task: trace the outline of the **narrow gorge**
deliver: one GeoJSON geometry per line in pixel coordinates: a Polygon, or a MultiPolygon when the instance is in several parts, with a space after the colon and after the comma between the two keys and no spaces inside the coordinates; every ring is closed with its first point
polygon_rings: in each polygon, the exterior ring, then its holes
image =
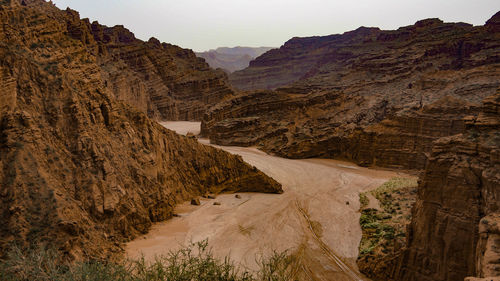
{"type": "MultiPolygon", "coordinates": [[[[211,261],[227,261],[226,270],[243,274],[241,280],[490,281],[500,277],[500,11],[482,25],[446,22],[433,17],[391,31],[365,26],[341,34],[291,38],[279,48],[220,48],[207,52],[195,52],[152,37],[146,41],[121,24],[110,27],[82,17],[76,10],[59,8],[49,0],[0,0],[0,256],[0,280],[63,280],[46,273],[55,268],[66,274],[75,274],[74,266],[94,266],[103,272],[110,266],[126,269],[130,260],[156,265],[160,255],[187,253],[189,244],[207,242],[211,261]],[[43,254],[35,252],[34,262],[25,254],[41,248],[54,251],[53,267],[42,264],[43,254]],[[264,259],[279,253],[289,263],[283,268],[264,259]],[[289,276],[280,278],[259,275],[262,268],[289,276]]],[[[133,276],[146,268],[138,266],[108,280],[142,280],[133,276]]],[[[227,280],[203,276],[199,268],[197,276],[179,280],[227,280]]],[[[107,280],[86,274],[83,280],[107,280]]],[[[143,280],[177,280],[165,276],[143,280]]],[[[160,273],[171,265],[163,264],[157,268],[160,273]]]]}
{"type": "MultiPolygon", "coordinates": [[[[150,88],[133,83],[140,88],[125,95],[128,85],[119,86],[118,80],[133,81],[118,75],[133,76],[135,71],[123,61],[114,59],[109,63],[104,62],[105,45],[97,45],[89,32],[93,27],[71,10],[61,11],[52,4],[41,0],[4,3],[0,6],[0,17],[3,24],[0,30],[1,115],[0,132],[0,161],[1,203],[0,253],[3,258],[13,243],[27,248],[38,243],[48,243],[60,251],[67,260],[106,259],[121,255],[123,243],[149,230],[153,223],[171,218],[175,204],[207,192],[240,191],[281,192],[281,185],[236,157],[222,151],[201,145],[197,141],[180,136],[164,128],[146,116],[150,108],[133,107],[122,102],[132,99],[168,105],[164,111],[157,105],[151,113],[180,119],[184,101],[189,101],[189,112],[193,113],[208,105],[211,99],[198,96],[194,102],[190,96],[193,85],[199,91],[207,91],[213,99],[221,98],[228,90],[224,80],[217,81],[219,74],[211,70],[191,52],[173,46],[152,44],[133,39],[133,35],[119,27],[110,29],[94,24],[94,28],[104,29],[105,39],[121,45],[112,49],[126,58],[131,55],[146,65],[147,54],[156,52],[165,57],[157,69],[164,71],[164,78],[150,76],[150,88]],[[195,72],[191,78],[180,79],[167,73],[170,66],[180,70],[185,63],[187,71],[195,72]],[[166,99],[155,99],[154,85],[162,81],[171,88],[172,92],[160,91],[166,99]],[[111,62],[129,70],[115,73],[111,62]],[[169,93],[179,101],[170,99],[169,93]]],[[[136,75],[148,75],[145,70],[137,70],[136,75]]]]}

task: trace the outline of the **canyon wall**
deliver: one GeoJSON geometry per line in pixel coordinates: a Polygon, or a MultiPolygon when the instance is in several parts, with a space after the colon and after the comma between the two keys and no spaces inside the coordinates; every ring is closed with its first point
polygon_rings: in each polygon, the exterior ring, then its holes
{"type": "Polygon", "coordinates": [[[496,25],[497,14],[483,26],[474,26],[463,23],[444,23],[438,19],[422,20],[411,26],[403,27],[393,31],[383,31],[376,28],[362,28],[340,35],[292,39],[279,49],[269,51],[252,62],[249,68],[230,75],[231,84],[241,89],[254,89],[225,100],[210,109],[203,118],[202,134],[209,137],[214,144],[256,145],[268,152],[290,158],[323,157],[346,159],[362,165],[409,169],[423,169],[433,142],[439,138],[464,132],[466,122],[478,114],[483,99],[493,94],[500,85],[500,33],[496,25]],[[259,88],[275,88],[275,90],[254,90],[259,88]]]}
{"type": "Polygon", "coordinates": [[[467,275],[482,278],[500,276],[500,213],[500,132],[500,91],[485,100],[483,111],[477,117],[467,123],[467,133],[439,139],[435,144],[420,183],[417,202],[413,209],[412,222],[409,227],[408,244],[398,266],[393,272],[396,280],[427,280],[431,281],[454,280],[463,280],[467,275]]]}
{"type": "MultiPolygon", "coordinates": [[[[437,19],[430,19],[393,31],[382,31],[376,28],[363,28],[340,35],[292,39],[279,49],[270,51],[253,61],[248,69],[231,74],[230,81],[236,88],[248,90],[211,108],[204,117],[202,131],[212,142],[228,145],[255,145],[268,152],[292,158],[323,157],[347,159],[362,165],[420,170],[424,170],[418,188],[418,199],[412,211],[412,221],[408,229],[407,245],[387,263],[379,267],[387,269],[376,273],[372,280],[435,281],[468,280],[491,280],[500,276],[499,229],[500,164],[499,159],[500,129],[500,13],[496,13],[484,26],[473,26],[462,23],[444,23],[437,19]]],[[[372,261],[374,266],[382,261],[372,261]]]]}
{"type": "Polygon", "coordinates": [[[39,0],[0,1],[0,146],[0,258],[13,244],[26,248],[41,243],[55,247],[65,260],[94,259],[107,259],[120,255],[122,243],[148,231],[153,223],[171,218],[176,203],[210,192],[239,191],[282,192],[280,184],[244,162],[241,158],[198,143],[195,139],[180,136],[149,119],[144,112],[148,105],[160,116],[184,117],[181,112],[197,112],[211,100],[211,91],[220,86],[217,76],[206,65],[195,58],[192,52],[157,42],[139,42],[121,28],[108,29],[79,20],[75,12],[58,10],[52,3],[39,0]],[[164,110],[149,94],[157,83],[167,85],[175,102],[170,105],[172,110],[164,110]],[[118,86],[120,78],[142,89],[125,93],[118,86]],[[95,27],[101,27],[112,39],[98,43],[95,27]],[[161,64],[168,61],[168,65],[150,68],[151,64],[161,64]],[[137,82],[151,71],[150,78],[137,82]],[[140,110],[120,100],[139,106],[140,110]],[[120,42],[135,41],[126,46],[120,42]],[[202,98],[193,96],[199,90],[202,98]],[[198,104],[191,99],[200,100],[198,104]]]}
{"type": "Polygon", "coordinates": [[[200,121],[207,108],[225,98],[230,97],[233,93],[227,82],[227,76],[222,70],[212,70],[204,60],[196,57],[194,52],[152,38],[145,42],[135,38],[134,34],[122,26],[107,27],[95,22],[90,23],[88,19],[80,19],[78,12],[68,9],[56,16],[67,23],[66,32],[70,37],[83,43],[86,49],[94,55],[100,68],[104,85],[116,99],[125,101],[146,113],[152,118],[166,120],[181,120],[200,121]]]}

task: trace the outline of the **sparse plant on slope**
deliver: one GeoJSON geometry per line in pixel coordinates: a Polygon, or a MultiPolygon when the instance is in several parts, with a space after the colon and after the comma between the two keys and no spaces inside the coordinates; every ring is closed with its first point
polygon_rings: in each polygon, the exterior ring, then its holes
{"type": "Polygon", "coordinates": [[[416,178],[392,178],[374,190],[360,194],[361,215],[359,220],[362,230],[362,237],[359,248],[359,256],[357,261],[360,271],[369,277],[375,280],[383,279],[380,275],[386,267],[389,268],[397,253],[404,244],[406,232],[406,226],[411,216],[411,208],[415,202],[417,182],[416,178]],[[373,194],[372,200],[376,199],[379,203],[381,209],[369,208],[370,198],[367,193],[373,194]]]}

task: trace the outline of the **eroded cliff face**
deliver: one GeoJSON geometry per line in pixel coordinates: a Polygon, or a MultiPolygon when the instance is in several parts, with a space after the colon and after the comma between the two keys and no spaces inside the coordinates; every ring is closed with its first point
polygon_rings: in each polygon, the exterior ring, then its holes
{"type": "Polygon", "coordinates": [[[404,253],[400,261],[399,267],[394,270],[396,280],[431,280],[435,281],[448,280],[463,280],[466,276],[485,277],[500,276],[500,251],[499,226],[500,194],[500,91],[497,94],[486,99],[483,110],[475,120],[469,120],[467,133],[440,139],[436,141],[418,189],[418,199],[413,209],[412,222],[409,227],[408,248],[404,253]]]}
{"type": "MultiPolygon", "coordinates": [[[[136,60],[137,65],[146,65],[145,57],[155,54],[161,57],[155,63],[174,56],[168,54],[170,49],[176,50],[176,56],[185,57],[185,68],[206,68],[204,63],[189,65],[191,53],[166,44],[148,48],[153,42],[143,43],[128,55],[129,61],[117,59],[118,54],[124,55],[126,47],[93,43],[94,37],[84,32],[77,36],[79,29],[73,28],[75,22],[90,27],[85,21],[70,20],[68,15],[74,15],[73,11],[60,11],[49,2],[24,0],[0,2],[0,146],[0,257],[14,243],[25,247],[41,242],[55,246],[67,259],[96,258],[107,258],[121,252],[121,243],[148,231],[152,223],[170,218],[176,203],[207,192],[242,191],[281,192],[280,184],[243,162],[241,158],[201,144],[195,140],[180,136],[164,128],[133,107],[118,100],[141,102],[141,92],[129,92],[133,95],[125,98],[109,84],[118,81],[107,67],[123,64],[123,72],[134,73],[133,66],[126,64],[136,60]],[[105,47],[109,49],[104,57],[105,47]]],[[[188,103],[197,86],[210,88],[210,79],[200,82],[182,71],[174,72],[180,67],[172,57],[172,68],[158,67],[156,79],[170,77],[170,88],[174,98],[176,94],[188,103]],[[174,73],[179,76],[161,75],[160,70],[174,73]]],[[[117,34],[120,42],[129,39],[117,34]]],[[[153,101],[144,98],[144,105],[153,101]]],[[[145,75],[149,71],[144,68],[141,73],[145,75]]],[[[163,114],[160,107],[156,106],[159,114],[163,114]]]]}
{"type": "Polygon", "coordinates": [[[500,33],[495,22],[496,15],[484,26],[475,27],[462,23],[444,23],[437,19],[430,19],[393,31],[384,31],[374,28],[362,28],[340,35],[306,38],[294,38],[279,49],[269,51],[252,62],[250,67],[231,76],[231,81],[235,86],[245,89],[281,87],[273,91],[258,90],[242,93],[211,108],[204,117],[202,133],[218,144],[258,145],[265,151],[291,158],[324,157],[347,159],[362,165],[410,169],[423,169],[433,141],[441,137],[457,134],[464,131],[466,121],[477,115],[482,100],[493,94],[500,85],[500,33]]]}
{"type": "Polygon", "coordinates": [[[68,9],[63,12],[57,12],[57,17],[67,25],[65,31],[70,37],[83,43],[86,49],[94,55],[101,70],[101,75],[107,89],[116,99],[125,101],[148,114],[152,118],[167,120],[180,120],[199,121],[208,107],[234,94],[227,83],[227,75],[222,71],[212,70],[204,60],[196,57],[193,51],[168,44],[152,38],[145,42],[135,38],[134,34],[122,26],[108,27],[95,22],[91,23],[86,19],[81,20],[78,12],[68,9]]]}
{"type": "Polygon", "coordinates": [[[147,113],[151,117],[164,120],[177,120],[200,121],[207,108],[228,97],[232,96],[233,92],[228,85],[226,74],[220,70],[212,70],[204,60],[197,58],[193,52],[167,43],[161,43],[152,37],[147,43],[133,38],[133,34],[120,27],[106,28],[94,22],[91,26],[92,33],[99,46],[98,64],[105,70],[103,79],[116,98],[132,104],[147,113]]]}

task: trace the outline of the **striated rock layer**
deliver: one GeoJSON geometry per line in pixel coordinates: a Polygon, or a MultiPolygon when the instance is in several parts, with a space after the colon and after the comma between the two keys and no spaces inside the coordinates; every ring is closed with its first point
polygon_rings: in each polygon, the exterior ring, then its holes
{"type": "Polygon", "coordinates": [[[419,186],[418,198],[412,214],[412,222],[409,227],[408,246],[401,258],[399,264],[392,272],[395,280],[416,280],[449,281],[462,280],[469,275],[481,278],[500,276],[500,133],[500,92],[485,101],[483,110],[476,119],[469,121],[467,133],[440,139],[435,144],[419,186]]]}
{"type": "Polygon", "coordinates": [[[227,84],[227,76],[222,70],[212,70],[204,60],[196,57],[194,52],[167,43],[163,43],[152,37],[147,43],[135,38],[134,34],[122,26],[106,27],[96,22],[90,23],[88,19],[81,20],[78,13],[68,8],[66,11],[56,13],[59,19],[66,22],[65,32],[72,38],[83,43],[88,52],[94,55],[101,70],[101,75],[106,87],[115,98],[126,102],[147,113],[149,117],[167,120],[188,120],[199,121],[208,107],[227,97],[231,96],[233,92],[227,84]]]}
{"type": "Polygon", "coordinates": [[[217,144],[258,145],[265,151],[292,158],[323,157],[347,159],[362,165],[410,169],[423,169],[433,141],[439,138],[464,132],[466,122],[477,115],[482,100],[493,94],[500,85],[500,32],[495,22],[496,15],[484,26],[474,26],[463,23],[444,23],[437,19],[428,19],[394,31],[383,31],[376,28],[362,28],[339,35],[305,38],[293,38],[279,49],[269,51],[252,62],[249,68],[232,74],[230,80],[237,87],[243,89],[270,88],[281,87],[275,90],[255,90],[243,93],[222,102],[210,109],[204,117],[201,132],[217,144]]]}
{"type": "MultiPolygon", "coordinates": [[[[216,76],[190,52],[168,45],[158,45],[154,42],[143,43],[125,35],[120,28],[109,29],[102,27],[110,40],[97,43],[88,31],[97,26],[79,20],[73,11],[59,11],[51,2],[22,0],[24,1],[0,1],[0,146],[0,258],[11,244],[27,247],[40,242],[55,246],[67,259],[96,258],[107,258],[121,251],[121,243],[148,231],[152,223],[170,218],[176,203],[208,192],[239,191],[282,192],[280,184],[243,162],[241,158],[201,144],[195,140],[180,136],[152,121],[143,113],[117,99],[123,99],[135,105],[143,101],[148,105],[154,100],[145,95],[161,79],[168,85],[173,97],[191,104],[194,92],[200,89],[216,89],[219,85],[216,76]],[[139,79],[139,75],[146,75],[153,60],[157,65],[169,60],[170,65],[154,68],[155,75],[141,84],[125,79],[123,83],[133,83],[138,87],[145,85],[144,91],[121,93],[116,83],[126,75],[139,79]],[[182,71],[195,68],[209,79],[199,80],[200,75],[182,71]],[[133,40],[137,44],[125,46],[126,40],[133,40]],[[154,55],[158,57],[146,61],[146,57],[154,55]],[[182,66],[176,57],[184,58],[182,66]],[[121,65],[121,70],[109,69],[121,65]]],[[[165,117],[177,111],[162,111],[157,103],[152,110],[165,117]]],[[[182,110],[191,112],[192,107],[181,108],[182,102],[173,105],[182,118],[182,110]]],[[[205,98],[211,99],[207,90],[205,98]]]]}

